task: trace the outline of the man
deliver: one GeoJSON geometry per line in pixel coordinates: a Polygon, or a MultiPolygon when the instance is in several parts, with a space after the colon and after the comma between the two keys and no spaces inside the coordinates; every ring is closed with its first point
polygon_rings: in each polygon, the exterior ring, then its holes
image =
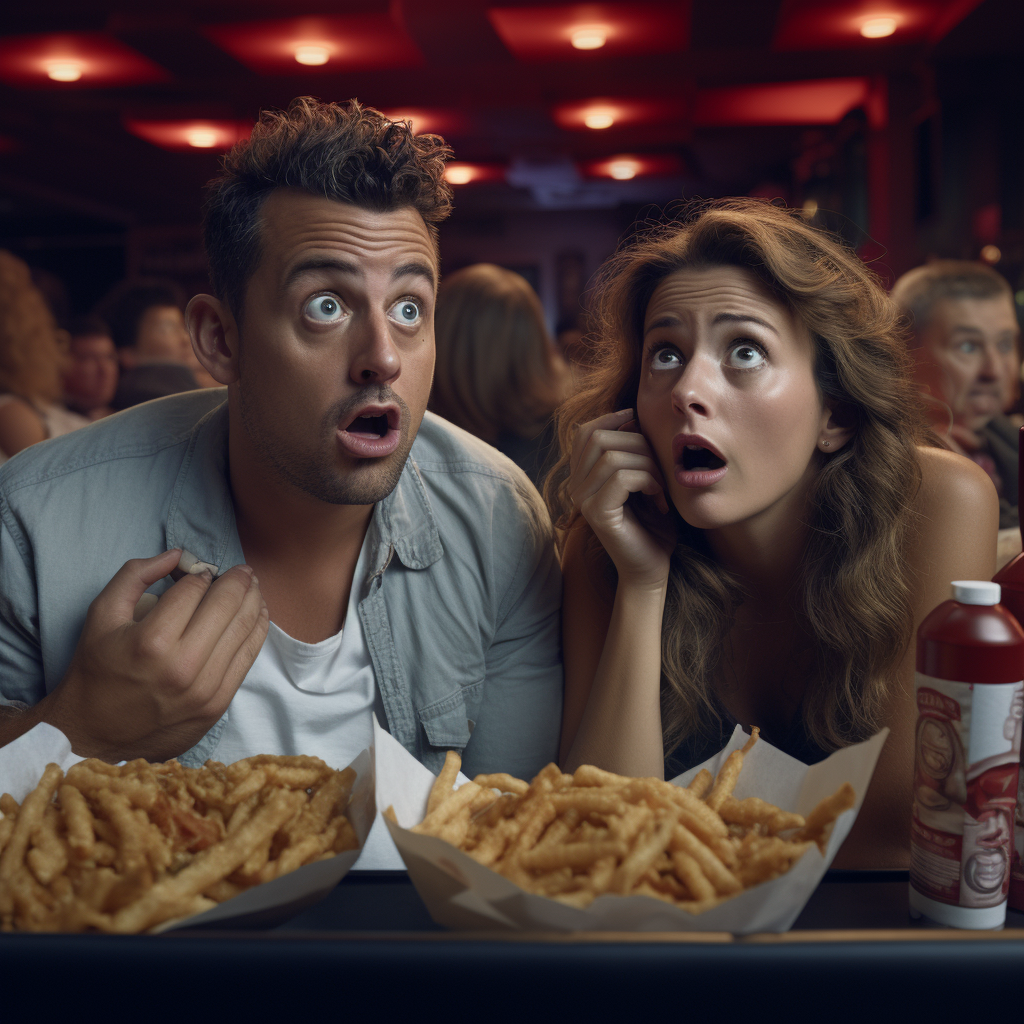
{"type": "MultiPolygon", "coordinates": [[[[200,386],[198,372],[205,374],[194,353],[183,314],[180,292],[172,282],[158,280],[127,280],[116,286],[99,307],[110,328],[121,366],[120,380],[112,404],[115,409],[121,410],[151,399],[194,389],[200,386]]],[[[206,378],[203,386],[216,386],[216,381],[206,378]]]]}
{"type": "Polygon", "coordinates": [[[447,147],[369,109],[298,99],[283,113],[265,113],[250,142],[233,150],[208,196],[205,230],[214,294],[195,296],[186,311],[195,351],[207,371],[228,389],[172,395],[89,427],[79,443],[47,446],[4,467],[0,480],[0,695],[27,707],[0,718],[0,743],[42,719],[64,728],[76,752],[109,758],[178,756],[187,765],[259,753],[313,753],[341,766],[370,742],[372,713],[426,766],[438,771],[447,749],[461,749],[468,773],[502,770],[529,776],[555,756],[561,711],[560,578],[547,512],[525,476],[494,450],[425,411],[433,369],[433,308],[438,272],[435,224],[450,212],[450,191],[442,176],[447,147]],[[209,573],[166,582],[181,547],[215,567],[237,566],[213,583],[209,573]],[[125,565],[93,606],[79,651],[72,652],[91,599],[124,558],[169,552],[125,565]],[[146,587],[165,594],[144,619],[131,623],[131,608],[146,587]],[[245,664],[268,635],[248,675],[245,664]]]}
{"type": "Polygon", "coordinates": [[[891,295],[911,320],[915,376],[925,393],[937,401],[936,429],[959,451],[976,461],[988,472],[1000,496],[1000,529],[1018,526],[1018,430],[1003,414],[1016,400],[1020,382],[1019,328],[1010,286],[995,270],[983,264],[966,261],[935,261],[904,274],[895,284],[891,295]]]}
{"type": "Polygon", "coordinates": [[[64,400],[68,408],[92,421],[113,413],[112,402],[119,379],[119,363],[117,351],[106,324],[97,317],[89,316],[72,321],[69,328],[70,365],[63,375],[64,400]]]}

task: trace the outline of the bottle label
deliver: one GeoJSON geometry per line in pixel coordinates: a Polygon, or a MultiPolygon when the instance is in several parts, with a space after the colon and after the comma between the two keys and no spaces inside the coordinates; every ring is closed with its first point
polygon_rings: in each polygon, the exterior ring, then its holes
{"type": "Polygon", "coordinates": [[[1010,883],[1010,872],[1024,708],[1024,682],[978,685],[938,679],[917,673],[915,688],[918,717],[916,726],[910,884],[920,893],[940,902],[969,907],[996,907],[1006,899],[1010,883]]]}

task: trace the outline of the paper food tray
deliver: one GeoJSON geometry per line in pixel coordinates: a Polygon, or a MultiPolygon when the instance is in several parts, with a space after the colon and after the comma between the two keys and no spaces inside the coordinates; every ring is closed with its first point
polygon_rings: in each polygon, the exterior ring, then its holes
{"type": "MultiPolygon", "coordinates": [[[[857,805],[837,818],[823,857],[813,844],[787,874],[748,889],[699,915],[648,896],[599,896],[587,909],[577,909],[528,892],[439,838],[412,833],[409,829],[422,820],[434,776],[386,732],[375,725],[378,810],[394,807],[398,825],[386,818],[387,827],[408,868],[411,879],[435,921],[458,930],[638,931],[781,932],[790,928],[815,889],[854,823],[888,730],[864,742],[835,752],[823,762],[809,767],[760,739],[746,756],[734,794],[738,800],[756,795],[786,809],[806,815],[819,801],[849,781],[855,789],[857,805]]],[[[728,754],[743,746],[748,737],[738,726],[724,749],[714,757],[671,782],[685,786],[703,767],[715,774],[728,754]]],[[[456,787],[468,780],[460,773],[456,787]]]]}
{"type": "MultiPolygon", "coordinates": [[[[268,927],[286,920],[326,896],[346,874],[358,858],[366,841],[376,813],[374,751],[370,748],[361,752],[350,764],[357,774],[347,812],[360,844],[359,849],[343,852],[327,860],[317,861],[271,881],[254,887],[200,914],[164,923],[151,929],[151,934],[216,925],[220,928],[268,927]]],[[[20,802],[35,787],[47,763],[56,763],[65,771],[83,759],[73,754],[69,742],[62,732],[46,724],[41,724],[0,749],[0,792],[7,792],[20,802]]]]}

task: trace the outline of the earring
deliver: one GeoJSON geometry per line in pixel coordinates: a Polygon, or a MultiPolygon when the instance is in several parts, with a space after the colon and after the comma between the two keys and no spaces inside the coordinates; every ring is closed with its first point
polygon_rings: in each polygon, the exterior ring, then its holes
{"type": "Polygon", "coordinates": [[[823,448],[827,448],[831,446],[829,441],[827,440],[822,440],[821,444],[823,448]]]}

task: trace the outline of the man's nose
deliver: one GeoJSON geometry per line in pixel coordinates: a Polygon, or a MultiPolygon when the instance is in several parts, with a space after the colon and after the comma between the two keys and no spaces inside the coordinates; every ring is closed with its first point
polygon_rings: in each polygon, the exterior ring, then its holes
{"type": "Polygon", "coordinates": [[[983,345],[981,352],[981,364],[979,370],[979,377],[986,380],[997,380],[1000,376],[1002,367],[999,354],[993,346],[987,345],[983,345]]]}
{"type": "Polygon", "coordinates": [[[356,346],[351,364],[350,375],[353,382],[362,385],[375,382],[380,383],[391,381],[399,375],[401,367],[400,353],[394,343],[386,316],[383,312],[369,313],[358,332],[356,346]]]}

